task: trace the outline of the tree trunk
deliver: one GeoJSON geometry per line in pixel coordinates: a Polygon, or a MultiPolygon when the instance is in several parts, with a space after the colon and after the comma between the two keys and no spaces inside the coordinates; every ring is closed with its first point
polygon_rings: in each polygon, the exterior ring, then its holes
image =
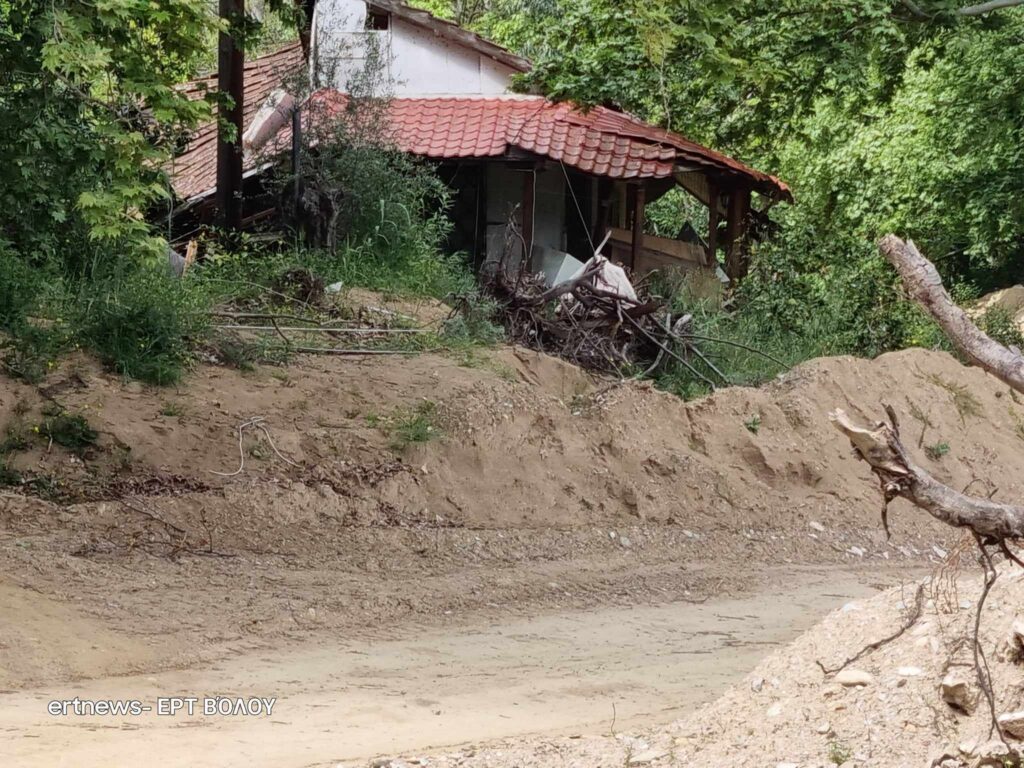
{"type": "Polygon", "coordinates": [[[1024,394],[1024,357],[993,340],[976,327],[964,311],[954,303],[944,288],[937,270],[917,249],[912,241],[905,242],[893,235],[889,235],[880,242],[880,251],[898,271],[911,297],[929,313],[960,352],[972,362],[998,378],[1020,393],[1024,394]]]}
{"type": "MultiPolygon", "coordinates": [[[[891,424],[877,423],[873,429],[856,426],[842,410],[833,411],[829,417],[836,429],[848,437],[858,456],[867,462],[880,481],[884,498],[883,521],[888,532],[885,513],[888,503],[896,497],[903,497],[948,525],[970,529],[983,540],[999,542],[1008,556],[1013,557],[1005,547],[1005,540],[1024,538],[1024,508],[968,496],[938,482],[912,461],[901,441],[895,413],[887,407],[891,424]]],[[[932,316],[955,346],[970,360],[1024,395],[1024,359],[1018,351],[1009,349],[991,339],[976,327],[964,311],[954,303],[944,288],[937,270],[917,249],[911,241],[904,242],[894,235],[888,235],[879,244],[881,252],[897,269],[910,295],[932,316]]]]}

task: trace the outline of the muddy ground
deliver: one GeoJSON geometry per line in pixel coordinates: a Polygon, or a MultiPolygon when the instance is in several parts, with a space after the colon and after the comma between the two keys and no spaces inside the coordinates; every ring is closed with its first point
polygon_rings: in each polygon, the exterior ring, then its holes
{"type": "MultiPolygon", "coordinates": [[[[447,637],[554,617],[584,624],[597,612],[673,605],[699,631],[710,621],[686,607],[752,596],[766,602],[793,585],[800,570],[847,568],[856,582],[882,588],[916,574],[945,555],[947,531],[898,503],[892,509],[893,539],[887,543],[877,519],[881,507],[872,477],[827,423],[826,412],[837,405],[866,419],[880,414],[882,400],[896,406],[921,460],[936,476],[958,487],[1019,497],[1024,413],[1007,388],[941,354],[910,350],[873,360],[818,360],[791,372],[763,389],[731,389],[689,404],[636,384],[593,381],[569,365],[521,350],[344,361],[303,357],[287,367],[245,372],[201,366],[178,391],[123,383],[83,356],[64,363],[39,388],[4,379],[0,386],[0,427],[20,438],[7,463],[22,480],[0,489],[0,681],[8,746],[41,736],[25,702],[121,674],[151,676],[167,669],[213,675],[216,665],[241,660],[293,659],[296,646],[447,637]],[[72,451],[46,438],[47,413],[81,414],[99,433],[97,444],[72,451]]],[[[335,758],[362,757],[373,745],[264,764],[307,766],[335,758]]],[[[849,590],[785,623],[790,635],[847,598],[849,590]]],[[[463,742],[464,734],[424,726],[425,748],[463,742]]],[[[331,653],[298,665],[311,678],[330,674],[331,653]]],[[[585,685],[603,687],[608,670],[587,669],[585,685]]],[[[529,719],[498,735],[545,730],[529,719]]],[[[677,711],[677,693],[663,689],[666,710],[677,711]]],[[[429,701],[432,697],[400,688],[398,694],[429,701]]],[[[730,656],[726,638],[715,662],[730,656]]]]}

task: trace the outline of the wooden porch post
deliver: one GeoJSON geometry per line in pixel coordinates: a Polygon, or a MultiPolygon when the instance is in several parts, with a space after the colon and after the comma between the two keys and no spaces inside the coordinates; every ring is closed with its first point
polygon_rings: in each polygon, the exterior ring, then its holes
{"type": "Polygon", "coordinates": [[[720,219],[719,204],[720,193],[717,181],[709,177],[707,181],[708,187],[709,210],[706,261],[706,266],[713,267],[717,264],[718,232],[720,219]]]}
{"type": "Polygon", "coordinates": [[[633,202],[632,200],[633,216],[631,262],[630,267],[635,270],[638,263],[643,241],[645,219],[646,189],[641,183],[632,188],[633,202]]]}
{"type": "Polygon", "coordinates": [[[749,265],[746,230],[751,200],[751,192],[749,188],[737,186],[731,190],[729,197],[726,237],[726,254],[725,271],[730,280],[734,284],[743,279],[749,271],[749,265]]]}
{"type": "Polygon", "coordinates": [[[244,104],[244,49],[241,40],[235,40],[234,35],[238,35],[244,16],[244,0],[219,0],[219,12],[221,19],[230,25],[228,29],[219,33],[218,48],[218,87],[221,97],[230,97],[233,103],[230,108],[224,108],[223,101],[219,113],[219,124],[217,150],[217,180],[216,201],[222,225],[227,229],[237,229],[241,227],[242,213],[242,187],[243,161],[242,144],[244,104]],[[233,127],[234,138],[229,138],[228,132],[233,127]]]}
{"type": "Polygon", "coordinates": [[[614,185],[610,179],[603,177],[598,180],[597,186],[598,190],[597,200],[598,208],[595,228],[591,235],[595,248],[602,242],[611,224],[610,218],[611,208],[613,203],[614,185]]]}
{"type": "Polygon", "coordinates": [[[536,169],[531,167],[523,176],[524,183],[522,197],[522,233],[525,244],[525,250],[523,257],[532,268],[532,251],[534,240],[535,223],[534,219],[535,207],[535,195],[536,169]]]}

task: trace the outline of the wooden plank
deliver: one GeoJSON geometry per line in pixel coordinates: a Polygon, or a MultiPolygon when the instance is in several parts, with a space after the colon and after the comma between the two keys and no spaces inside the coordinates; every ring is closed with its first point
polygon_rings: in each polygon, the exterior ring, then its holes
{"type": "Polygon", "coordinates": [[[741,187],[734,187],[729,196],[729,203],[727,212],[725,272],[734,284],[746,276],[749,269],[746,230],[751,198],[751,192],[749,188],[741,187]]]}
{"type": "Polygon", "coordinates": [[[534,229],[536,170],[533,169],[523,174],[522,211],[522,232],[527,251],[523,256],[527,263],[531,263],[534,240],[534,229]]]}
{"type": "MultiPolygon", "coordinates": [[[[678,240],[658,237],[653,235],[644,234],[641,247],[645,251],[662,254],[673,259],[690,262],[694,265],[703,265],[705,261],[704,249],[699,245],[678,240]]],[[[617,228],[612,228],[612,242],[619,248],[631,252],[633,244],[633,233],[628,230],[617,228]]]]}
{"type": "Polygon", "coordinates": [[[640,251],[643,246],[646,198],[646,188],[642,185],[635,185],[632,190],[633,204],[632,240],[631,267],[635,269],[639,260],[640,251]]]}
{"type": "Polygon", "coordinates": [[[717,262],[718,240],[718,232],[720,219],[719,206],[719,184],[713,179],[708,176],[707,183],[708,189],[709,209],[706,266],[713,267],[717,262]]]}

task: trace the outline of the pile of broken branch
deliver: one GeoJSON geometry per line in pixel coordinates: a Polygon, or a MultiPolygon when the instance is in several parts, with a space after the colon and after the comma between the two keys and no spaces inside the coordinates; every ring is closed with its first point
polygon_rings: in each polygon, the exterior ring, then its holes
{"type": "MultiPolygon", "coordinates": [[[[544,274],[528,272],[523,262],[513,270],[508,269],[506,257],[480,277],[483,290],[498,305],[498,319],[513,343],[557,356],[587,370],[624,376],[628,373],[639,379],[652,376],[671,360],[681,365],[693,376],[711,389],[733,383],[699,344],[703,342],[733,345],[759,355],[764,353],[741,344],[696,333],[692,314],[673,315],[664,299],[651,294],[648,281],[632,285],[621,268],[612,264],[601,254],[602,244],[595,255],[572,278],[548,288],[544,274]]],[[[764,355],[785,368],[782,362],[764,355]]]]}

